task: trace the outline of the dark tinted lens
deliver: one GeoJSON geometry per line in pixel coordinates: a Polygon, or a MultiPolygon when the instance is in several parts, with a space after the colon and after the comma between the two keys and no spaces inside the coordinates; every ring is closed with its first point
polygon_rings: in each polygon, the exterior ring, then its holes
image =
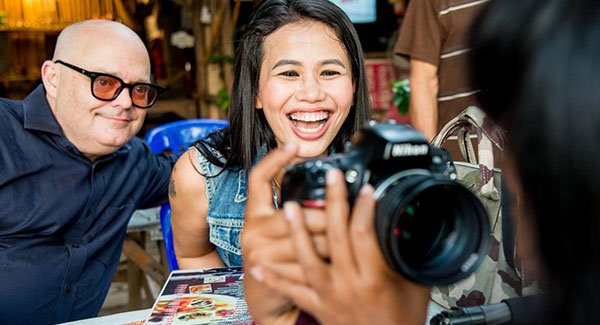
{"type": "Polygon", "coordinates": [[[135,84],[132,88],[131,92],[131,96],[133,104],[138,107],[144,108],[148,107],[152,105],[156,99],[158,95],[158,90],[155,86],[147,84],[135,84]]]}
{"type": "Polygon", "coordinates": [[[92,89],[94,96],[100,99],[107,100],[112,100],[117,94],[122,85],[122,83],[117,79],[113,77],[109,76],[99,76],[94,80],[92,89]]]}

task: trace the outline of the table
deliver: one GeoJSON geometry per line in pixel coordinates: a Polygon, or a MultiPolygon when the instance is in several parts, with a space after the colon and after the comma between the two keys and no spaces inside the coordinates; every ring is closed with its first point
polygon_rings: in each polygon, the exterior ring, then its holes
{"type": "MultiPolygon", "coordinates": [[[[149,316],[152,310],[150,307],[149,309],[139,310],[121,313],[105,316],[64,323],[62,325],[135,325],[142,325],[147,317],[149,316]]],[[[429,319],[446,309],[432,300],[430,300],[428,306],[426,324],[429,324],[429,319]]]]}
{"type": "Polygon", "coordinates": [[[149,235],[152,241],[156,241],[158,244],[159,255],[164,257],[164,245],[162,245],[162,235],[159,218],[159,207],[155,208],[142,210],[136,210],[129,222],[122,252],[127,258],[127,279],[129,295],[129,300],[128,307],[132,310],[149,307],[142,302],[141,291],[143,289],[148,297],[157,298],[152,296],[145,275],[147,275],[161,287],[164,283],[169,273],[165,258],[161,258],[162,261],[158,261],[148,253],[145,246],[146,238],[149,235]]]}
{"type": "Polygon", "coordinates": [[[81,320],[72,322],[62,323],[66,325],[124,325],[143,324],[145,320],[151,313],[151,309],[140,310],[132,311],[121,313],[105,316],[81,320]]]}

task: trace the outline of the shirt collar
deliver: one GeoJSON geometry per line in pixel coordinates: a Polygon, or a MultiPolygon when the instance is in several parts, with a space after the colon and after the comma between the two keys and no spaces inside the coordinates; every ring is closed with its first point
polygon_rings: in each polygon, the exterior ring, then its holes
{"type": "Polygon", "coordinates": [[[46,98],[46,93],[43,85],[40,85],[26,97],[23,103],[24,111],[24,128],[43,131],[52,133],[63,136],[61,128],[56,119],[52,111],[46,98]]]}

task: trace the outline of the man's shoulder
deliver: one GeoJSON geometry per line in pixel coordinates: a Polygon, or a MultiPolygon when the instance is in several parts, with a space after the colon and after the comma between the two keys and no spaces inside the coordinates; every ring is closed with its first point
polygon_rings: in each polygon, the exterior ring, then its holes
{"type": "Polygon", "coordinates": [[[23,101],[21,100],[16,100],[5,98],[0,97],[0,114],[11,113],[13,114],[17,112],[19,108],[23,106],[23,101]]]}
{"type": "Polygon", "coordinates": [[[138,149],[143,149],[145,145],[145,143],[140,137],[136,136],[134,136],[127,144],[138,149]]]}
{"type": "Polygon", "coordinates": [[[139,159],[141,160],[149,158],[154,156],[149,148],[142,139],[135,135],[130,141],[126,143],[124,147],[122,147],[119,151],[129,156],[133,156],[135,159],[139,159]]]}
{"type": "Polygon", "coordinates": [[[139,166],[142,162],[147,163],[151,165],[157,165],[162,169],[161,165],[170,165],[169,169],[175,164],[176,158],[170,155],[158,154],[153,153],[151,149],[144,140],[137,136],[134,136],[121,150],[125,151],[129,158],[135,160],[139,166]]]}
{"type": "Polygon", "coordinates": [[[23,125],[23,118],[22,101],[9,99],[5,98],[0,98],[0,124],[6,127],[0,128],[0,132],[7,131],[6,126],[17,124],[23,125]]]}

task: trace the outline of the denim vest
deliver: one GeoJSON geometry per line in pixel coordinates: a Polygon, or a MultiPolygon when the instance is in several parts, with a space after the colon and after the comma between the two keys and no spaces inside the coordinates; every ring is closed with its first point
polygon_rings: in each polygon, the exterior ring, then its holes
{"type": "MultiPolygon", "coordinates": [[[[242,262],[240,236],[244,221],[244,212],[246,201],[246,174],[245,170],[227,169],[221,172],[222,168],[210,163],[203,154],[195,150],[198,164],[197,166],[202,174],[205,175],[205,185],[208,205],[207,222],[209,226],[209,239],[216,247],[220,257],[227,268],[241,266],[242,262]]],[[[211,149],[215,155],[220,160],[224,162],[225,160],[220,153],[215,150],[211,149]]]]}
{"type": "MultiPolygon", "coordinates": [[[[221,172],[222,168],[209,162],[204,155],[195,149],[197,163],[196,167],[205,177],[205,185],[208,205],[207,222],[209,226],[209,239],[216,247],[220,257],[226,267],[237,267],[242,266],[241,232],[244,222],[244,216],[246,201],[246,193],[247,183],[246,171],[242,169],[227,169],[221,172]]],[[[262,146],[257,156],[252,161],[253,166],[268,153],[267,146],[262,146]]],[[[225,163],[225,158],[215,149],[207,147],[221,162],[225,163]]],[[[274,193],[273,198],[274,208],[278,208],[278,199],[274,193]]],[[[329,149],[329,154],[335,153],[329,149]]]]}

